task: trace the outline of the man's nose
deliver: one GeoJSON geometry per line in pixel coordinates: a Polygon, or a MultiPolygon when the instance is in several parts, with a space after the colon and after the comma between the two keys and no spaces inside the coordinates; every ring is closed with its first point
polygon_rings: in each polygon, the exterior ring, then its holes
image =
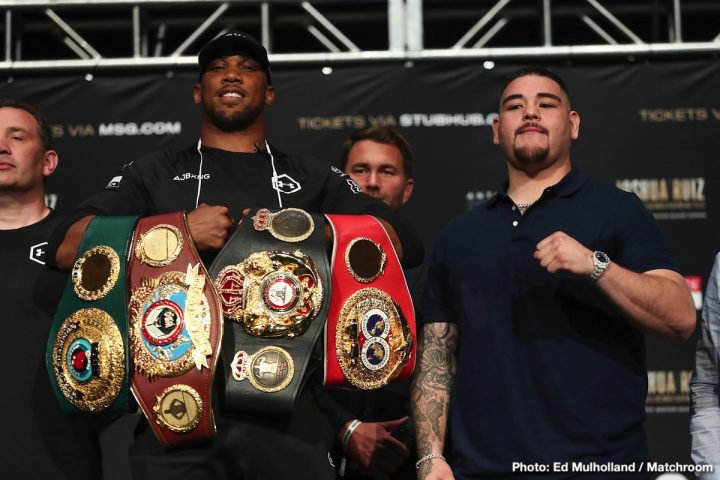
{"type": "Polygon", "coordinates": [[[367,187],[378,187],[380,178],[378,172],[370,172],[368,175],[367,180],[367,184],[366,182],[367,187]]]}
{"type": "Polygon", "coordinates": [[[231,66],[226,69],[223,79],[224,82],[230,82],[235,83],[233,82],[243,83],[243,70],[239,67],[235,67],[231,66]]]}
{"type": "Polygon", "coordinates": [[[536,119],[540,118],[540,113],[536,106],[532,105],[527,105],[524,110],[524,113],[523,118],[526,119],[536,119]]]}

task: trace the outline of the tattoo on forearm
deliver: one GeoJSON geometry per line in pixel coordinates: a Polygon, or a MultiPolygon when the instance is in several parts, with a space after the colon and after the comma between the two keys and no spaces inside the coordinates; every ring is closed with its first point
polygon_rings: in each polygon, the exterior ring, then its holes
{"type": "MultiPolygon", "coordinates": [[[[450,398],[456,367],[456,351],[459,338],[457,325],[449,323],[433,323],[424,326],[418,348],[418,363],[413,380],[411,392],[412,412],[416,427],[418,455],[423,456],[430,453],[442,453],[436,450],[443,448],[448,415],[450,398]]],[[[423,478],[430,470],[430,465],[423,465],[418,473],[419,478],[423,478]]]]}

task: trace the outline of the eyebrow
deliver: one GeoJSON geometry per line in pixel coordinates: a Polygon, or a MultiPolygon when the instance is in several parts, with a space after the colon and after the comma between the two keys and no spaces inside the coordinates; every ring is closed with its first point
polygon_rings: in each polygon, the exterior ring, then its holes
{"type": "Polygon", "coordinates": [[[16,133],[18,132],[30,134],[31,132],[30,130],[24,127],[18,126],[10,126],[6,128],[6,133],[10,134],[11,133],[16,133]]]}
{"type": "MultiPolygon", "coordinates": [[[[359,167],[370,169],[370,162],[365,160],[361,160],[350,165],[349,168],[351,169],[359,167]]],[[[382,163],[377,167],[380,169],[392,169],[399,172],[399,167],[391,162],[389,163],[382,163]]]]}
{"type": "MultiPolygon", "coordinates": [[[[539,92],[535,97],[546,98],[550,98],[562,103],[561,97],[555,94],[547,92],[539,92]]],[[[503,99],[502,104],[503,105],[510,101],[518,99],[522,99],[525,97],[521,94],[511,94],[503,99]]]]}

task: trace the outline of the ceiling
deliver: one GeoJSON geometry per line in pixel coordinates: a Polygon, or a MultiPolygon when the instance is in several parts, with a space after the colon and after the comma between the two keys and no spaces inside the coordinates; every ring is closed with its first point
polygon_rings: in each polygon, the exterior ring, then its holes
{"type": "Polygon", "coordinates": [[[373,0],[360,2],[347,0],[317,0],[309,2],[284,0],[253,1],[173,0],[0,0],[0,9],[5,13],[2,24],[3,54],[0,68],[7,70],[94,67],[130,68],[193,64],[199,47],[218,33],[234,28],[253,34],[269,48],[273,63],[333,62],[436,58],[578,57],[595,58],[611,56],[717,56],[720,51],[720,0],[373,0]]]}

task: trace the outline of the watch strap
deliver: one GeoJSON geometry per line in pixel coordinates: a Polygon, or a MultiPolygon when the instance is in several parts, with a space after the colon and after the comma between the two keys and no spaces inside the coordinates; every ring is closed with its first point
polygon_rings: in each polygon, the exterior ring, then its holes
{"type": "Polygon", "coordinates": [[[611,262],[608,256],[603,252],[597,251],[592,252],[593,270],[590,275],[591,279],[597,281],[605,272],[609,266],[611,262]],[[601,261],[597,256],[603,256],[607,261],[601,261]]]}

